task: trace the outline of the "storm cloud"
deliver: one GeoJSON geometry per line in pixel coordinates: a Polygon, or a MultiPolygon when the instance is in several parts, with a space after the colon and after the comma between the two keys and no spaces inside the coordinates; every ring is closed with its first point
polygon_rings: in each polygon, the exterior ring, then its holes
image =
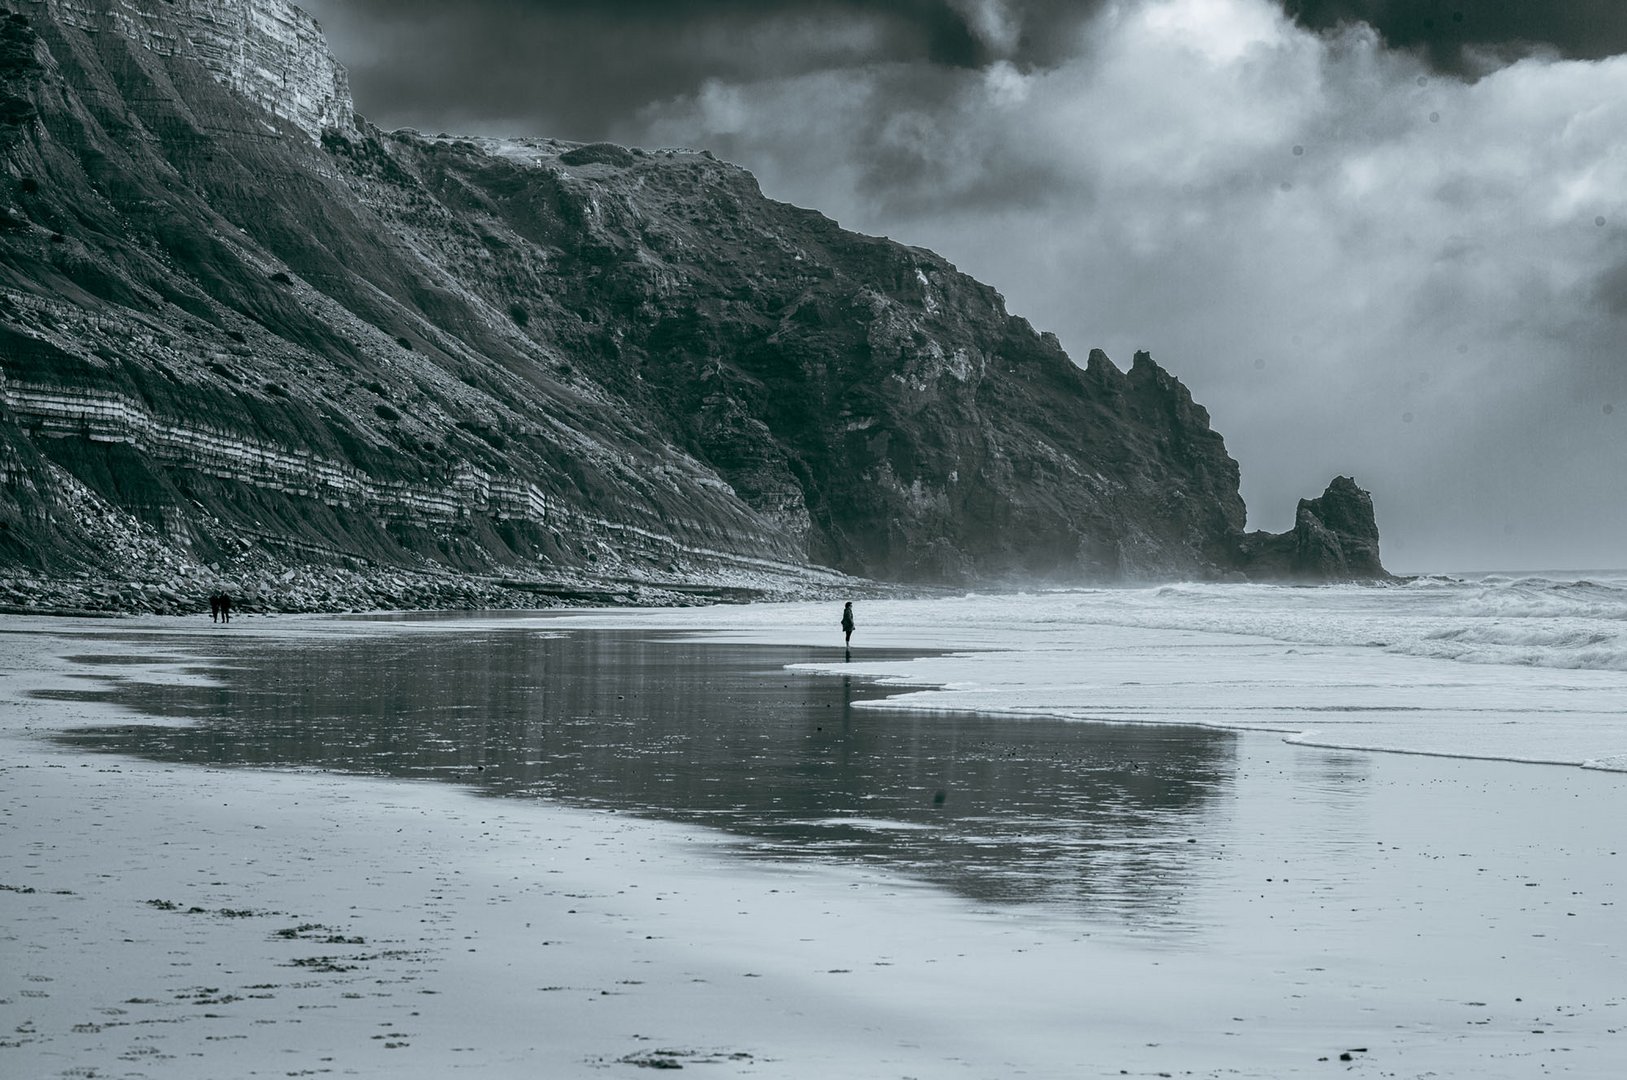
{"type": "MultiPolygon", "coordinates": [[[[1005,62],[1025,71],[1056,66],[1076,57],[1077,31],[1090,20],[1138,6],[1126,0],[594,0],[461,0],[301,0],[324,24],[351,72],[360,99],[382,125],[448,126],[455,130],[541,122],[556,136],[594,139],[642,104],[696,90],[709,79],[737,80],[894,63],[964,70],[1005,62]]],[[[1477,76],[1531,54],[1595,60],[1627,51],[1627,6],[1616,0],[1278,0],[1288,15],[1306,29],[1336,32],[1354,24],[1374,27],[1388,47],[1416,51],[1435,72],[1477,76]]]]}
{"type": "Polygon", "coordinates": [[[1601,59],[1627,51],[1627,8],[1617,0],[1284,0],[1287,11],[1304,26],[1319,30],[1360,23],[1374,27],[1391,47],[1417,50],[1435,70],[1469,76],[1483,74],[1529,54],[1574,59],[1601,59]]]}
{"type": "Polygon", "coordinates": [[[755,171],[770,196],[820,208],[847,226],[933,248],[1004,292],[1012,309],[1057,334],[1076,358],[1100,345],[1121,363],[1145,347],[1190,385],[1241,462],[1252,527],[1289,527],[1295,502],[1344,472],[1374,491],[1389,564],[1409,570],[1621,565],[1618,537],[1627,532],[1627,431],[1627,63],[1608,42],[1624,21],[1613,6],[1557,3],[1174,0],[757,3],[443,4],[311,2],[354,76],[359,109],[380,122],[485,134],[528,134],[708,148],[755,171]]]}
{"type": "Polygon", "coordinates": [[[544,123],[552,135],[594,140],[639,106],[696,89],[710,79],[742,80],[897,63],[949,70],[974,69],[1004,61],[1032,67],[1064,61],[1073,31],[1094,15],[1106,0],[600,0],[589,5],[568,0],[469,0],[453,5],[434,0],[313,0],[301,4],[318,17],[351,74],[358,98],[384,126],[448,127],[458,131],[544,123]]]}

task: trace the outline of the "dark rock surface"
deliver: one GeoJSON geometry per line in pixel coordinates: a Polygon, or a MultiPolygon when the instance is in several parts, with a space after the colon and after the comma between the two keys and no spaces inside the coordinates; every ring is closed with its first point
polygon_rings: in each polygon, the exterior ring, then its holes
{"type": "Polygon", "coordinates": [[[1299,501],[1294,529],[1282,534],[1248,533],[1241,544],[1244,565],[1256,577],[1304,581],[1338,581],[1385,580],[1390,577],[1379,560],[1379,537],[1370,493],[1358,487],[1352,478],[1336,477],[1320,498],[1299,501]]]}
{"type": "MultiPolygon", "coordinates": [[[[750,174],[698,152],[381,132],[353,114],[344,77],[308,16],[281,0],[24,0],[0,24],[0,564],[17,581],[254,581],[267,588],[292,567],[476,582],[684,582],[792,591],[838,580],[821,569],[894,581],[983,584],[1211,577],[1289,565],[1292,575],[1378,571],[1376,542],[1357,551],[1336,508],[1286,563],[1257,535],[1245,542],[1237,466],[1186,388],[1143,353],[1122,373],[1097,351],[1083,370],[982,285],[930,252],[844,231],[821,214],[764,199],[750,174]]],[[[346,597],[389,607],[395,591],[357,588],[346,597]]]]}

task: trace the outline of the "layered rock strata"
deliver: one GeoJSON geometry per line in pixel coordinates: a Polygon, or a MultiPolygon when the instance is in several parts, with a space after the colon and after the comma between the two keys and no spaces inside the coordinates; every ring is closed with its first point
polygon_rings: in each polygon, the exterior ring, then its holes
{"type": "Polygon", "coordinates": [[[268,113],[293,123],[315,140],[325,131],[350,131],[354,126],[354,112],[347,71],[329,54],[320,26],[306,11],[284,0],[20,0],[18,7],[37,16],[43,14],[90,35],[111,34],[162,57],[197,63],[220,83],[268,113]]]}

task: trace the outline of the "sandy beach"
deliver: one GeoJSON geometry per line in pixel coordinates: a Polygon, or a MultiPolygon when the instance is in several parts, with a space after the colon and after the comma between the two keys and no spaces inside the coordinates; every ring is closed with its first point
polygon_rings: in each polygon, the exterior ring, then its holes
{"type": "MultiPolygon", "coordinates": [[[[876,860],[748,854],[740,835],[640,813],[480,794],[476,785],[341,774],[310,768],[220,768],[77,750],[50,736],[68,729],[156,723],[94,693],[109,682],[207,685],[231,674],[194,647],[200,627],[171,620],[50,620],[9,616],[0,627],[0,1073],[8,1077],[595,1076],[680,1067],[720,1076],[806,1077],[1373,1076],[1377,1077],[1617,1076],[1627,1014],[1619,825],[1624,775],[1574,768],[1289,746],[1274,732],[1228,733],[1223,775],[1199,829],[1096,836],[1056,877],[1090,875],[1099,894],[1078,903],[981,901],[876,860]]],[[[264,618],[230,631],[259,641],[468,632],[469,628],[264,618]]],[[[910,823],[854,820],[881,833],[910,823]]]]}

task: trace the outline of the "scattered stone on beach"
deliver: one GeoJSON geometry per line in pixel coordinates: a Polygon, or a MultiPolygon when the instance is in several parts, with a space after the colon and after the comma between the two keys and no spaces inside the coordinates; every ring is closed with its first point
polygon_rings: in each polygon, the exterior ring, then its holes
{"type": "Polygon", "coordinates": [[[706,1051],[659,1049],[651,1051],[641,1051],[618,1058],[618,1063],[653,1069],[683,1069],[685,1061],[694,1064],[714,1064],[728,1062],[752,1062],[754,1058],[753,1054],[742,1051],[706,1051]]]}
{"type": "MultiPolygon", "coordinates": [[[[182,616],[207,614],[209,594],[222,587],[234,597],[234,615],[273,613],[309,614],[396,610],[526,610],[605,605],[680,606],[749,600],[794,600],[827,594],[829,578],[811,574],[806,580],[780,575],[725,574],[708,581],[602,580],[571,574],[543,582],[519,573],[461,574],[429,569],[418,571],[371,566],[359,560],[348,566],[319,564],[287,566],[251,550],[228,564],[186,565],[167,559],[133,557],[116,572],[49,575],[20,572],[0,578],[0,613],[93,616],[150,614],[182,616]]],[[[876,584],[858,583],[851,587],[874,592],[898,592],[876,584]]]]}

